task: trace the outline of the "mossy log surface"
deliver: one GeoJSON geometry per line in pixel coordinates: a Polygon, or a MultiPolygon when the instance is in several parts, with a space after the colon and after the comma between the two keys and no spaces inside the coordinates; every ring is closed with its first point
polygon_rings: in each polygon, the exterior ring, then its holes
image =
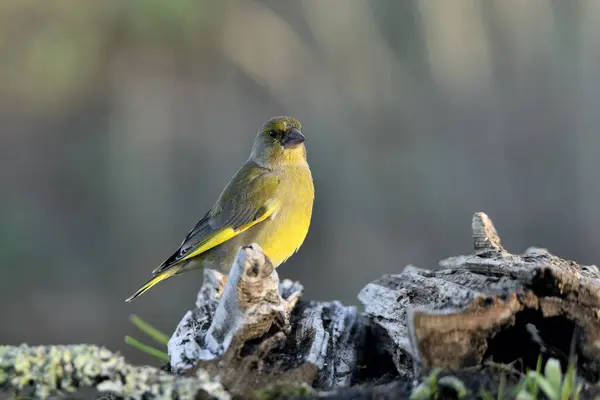
{"type": "Polygon", "coordinates": [[[218,381],[210,377],[206,371],[198,370],[191,376],[179,377],[156,368],[144,366],[134,366],[127,364],[123,357],[102,347],[86,344],[63,346],[0,346],[0,388],[24,398],[34,398],[45,399],[51,396],[72,394],[84,388],[94,387],[100,392],[110,393],[120,397],[137,399],[146,398],[192,398],[203,395],[214,399],[229,400],[231,396],[218,381]]]}
{"type": "Polygon", "coordinates": [[[243,398],[258,399],[281,398],[407,398],[415,381],[433,368],[441,368],[463,380],[474,399],[482,388],[494,394],[501,375],[508,376],[509,385],[517,382],[519,371],[535,367],[538,356],[558,358],[566,368],[570,352],[576,356],[579,377],[584,380],[586,395],[591,395],[600,377],[600,274],[595,266],[584,266],[554,256],[544,249],[531,248],[521,255],[512,254],[503,248],[493,224],[484,213],[475,213],[472,223],[474,251],[472,255],[454,257],[441,261],[438,269],[424,269],[408,266],[399,274],[387,275],[367,285],[358,295],[365,312],[334,302],[312,302],[301,299],[303,288],[298,282],[280,281],[276,271],[259,246],[253,244],[240,249],[225,285],[220,274],[207,270],[195,307],[186,313],[169,341],[170,371],[130,366],[118,355],[94,346],[0,347],[0,390],[40,398],[90,387],[125,398],[243,398]]]}

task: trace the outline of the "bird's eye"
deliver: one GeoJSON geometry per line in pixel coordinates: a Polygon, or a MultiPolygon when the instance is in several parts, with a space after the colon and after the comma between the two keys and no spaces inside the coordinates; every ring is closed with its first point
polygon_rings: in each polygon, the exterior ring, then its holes
{"type": "Polygon", "coordinates": [[[274,138],[276,137],[276,132],[274,130],[270,130],[269,133],[270,136],[274,138]]]}

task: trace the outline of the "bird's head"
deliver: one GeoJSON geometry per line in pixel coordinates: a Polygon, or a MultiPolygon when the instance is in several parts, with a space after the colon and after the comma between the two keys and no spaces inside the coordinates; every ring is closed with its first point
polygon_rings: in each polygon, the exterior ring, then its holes
{"type": "Polygon", "coordinates": [[[301,131],[301,125],[296,118],[281,116],[271,118],[262,125],[255,139],[252,151],[250,158],[259,164],[268,167],[273,167],[286,164],[297,164],[306,163],[306,150],[304,144],[305,138],[301,131]]]}

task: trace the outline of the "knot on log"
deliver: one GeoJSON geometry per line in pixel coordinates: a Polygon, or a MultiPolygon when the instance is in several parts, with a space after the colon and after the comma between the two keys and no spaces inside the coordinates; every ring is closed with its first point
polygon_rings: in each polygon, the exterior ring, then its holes
{"type": "Polygon", "coordinates": [[[198,296],[196,309],[186,314],[169,342],[170,365],[173,370],[181,372],[190,369],[200,360],[211,360],[223,355],[229,348],[234,338],[240,343],[262,336],[275,324],[281,329],[289,329],[289,316],[301,294],[303,287],[297,283],[285,282],[282,298],[278,276],[271,262],[257,243],[240,248],[231,269],[224,288],[220,297],[223,275],[216,271],[208,269],[204,271],[204,284],[198,296]]]}
{"type": "Polygon", "coordinates": [[[242,264],[242,274],[237,285],[229,285],[229,287],[238,290],[239,307],[244,310],[254,305],[260,304],[264,300],[277,304],[281,303],[281,297],[279,294],[279,280],[277,274],[273,274],[274,270],[273,264],[263,252],[257,244],[242,247],[237,260],[234,262],[242,264]]]}
{"type": "Polygon", "coordinates": [[[204,337],[205,348],[200,359],[209,360],[221,355],[228,349],[236,334],[240,343],[265,335],[274,323],[281,329],[289,328],[289,316],[301,294],[302,288],[299,284],[285,299],[281,296],[279,289],[279,279],[271,262],[263,252],[259,245],[251,244],[240,249],[233,264],[220,302],[217,307],[210,326],[204,337]]]}

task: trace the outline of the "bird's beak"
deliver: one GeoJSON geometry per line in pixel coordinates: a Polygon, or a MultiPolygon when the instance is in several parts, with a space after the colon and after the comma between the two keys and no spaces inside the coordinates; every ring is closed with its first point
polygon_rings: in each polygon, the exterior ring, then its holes
{"type": "Polygon", "coordinates": [[[285,149],[292,148],[304,142],[305,141],[305,137],[297,128],[293,128],[288,132],[287,132],[282,140],[282,144],[285,149]]]}

